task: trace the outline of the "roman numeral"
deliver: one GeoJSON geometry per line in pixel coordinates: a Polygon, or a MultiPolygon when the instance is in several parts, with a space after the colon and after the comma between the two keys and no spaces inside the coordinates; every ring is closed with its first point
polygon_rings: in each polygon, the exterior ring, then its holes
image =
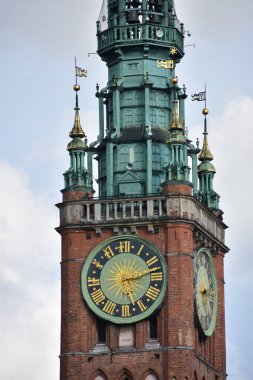
{"type": "Polygon", "coordinates": [[[95,258],[92,262],[95,266],[96,268],[101,269],[103,268],[103,265],[96,259],[95,258]]]}
{"type": "Polygon", "coordinates": [[[151,273],[151,281],[162,281],[163,279],[163,273],[161,272],[157,272],[155,273],[151,273]]]}
{"type": "Polygon", "coordinates": [[[158,258],[155,256],[146,261],[147,265],[150,267],[151,266],[158,261],[158,258]]]}
{"type": "Polygon", "coordinates": [[[107,247],[103,249],[104,254],[107,259],[111,259],[114,255],[114,253],[111,248],[112,247],[108,246],[107,247]]]}
{"type": "Polygon", "coordinates": [[[130,312],[130,308],[129,305],[122,305],[122,317],[129,317],[131,316],[130,312]]]}
{"type": "Polygon", "coordinates": [[[147,309],[147,305],[146,307],[140,299],[139,301],[138,299],[137,304],[139,307],[141,311],[142,312],[146,310],[147,309]]]}
{"type": "Polygon", "coordinates": [[[129,241],[120,241],[118,248],[120,253],[130,253],[131,246],[131,242],[129,241]]]}
{"type": "Polygon", "coordinates": [[[109,314],[111,315],[113,314],[115,309],[117,305],[114,303],[108,300],[105,305],[103,309],[103,311],[104,311],[109,314]]]}
{"type": "Polygon", "coordinates": [[[151,286],[150,286],[148,290],[147,289],[146,297],[151,298],[153,300],[155,300],[157,297],[160,291],[160,290],[151,286]]]}
{"type": "Polygon", "coordinates": [[[91,296],[93,300],[96,304],[97,305],[102,302],[105,298],[105,297],[101,289],[99,289],[97,290],[92,293],[91,292],[91,296]]]}
{"type": "Polygon", "coordinates": [[[100,286],[100,280],[95,278],[88,277],[88,287],[99,286],[100,286]]]}
{"type": "Polygon", "coordinates": [[[144,247],[144,245],[141,245],[141,246],[138,252],[137,251],[137,255],[141,255],[140,254],[142,251],[144,247]]]}

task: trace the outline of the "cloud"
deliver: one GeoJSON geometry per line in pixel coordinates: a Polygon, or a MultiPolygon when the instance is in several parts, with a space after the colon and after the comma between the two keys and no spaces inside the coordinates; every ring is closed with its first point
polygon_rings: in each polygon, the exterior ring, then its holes
{"type": "Polygon", "coordinates": [[[228,378],[232,380],[236,379],[243,380],[252,380],[252,376],[249,371],[250,371],[250,366],[248,360],[248,359],[243,353],[241,347],[236,344],[231,343],[233,342],[228,342],[227,358],[228,357],[229,358],[230,368],[229,374],[228,378]],[[246,367],[248,370],[247,374],[246,372],[246,367]]]}
{"type": "Polygon", "coordinates": [[[231,245],[232,251],[229,258],[230,271],[233,277],[240,273],[244,273],[236,280],[245,285],[253,284],[252,277],[253,258],[250,250],[252,234],[253,234],[252,220],[253,207],[250,201],[252,194],[253,182],[252,146],[253,132],[252,127],[253,99],[248,97],[239,96],[238,98],[231,101],[225,106],[223,113],[215,118],[210,120],[210,146],[215,158],[214,162],[217,172],[215,179],[215,185],[217,190],[221,195],[221,207],[225,211],[224,220],[230,227],[227,233],[227,239],[228,245],[231,245]]]}
{"type": "Polygon", "coordinates": [[[32,190],[26,173],[2,161],[0,165],[0,174],[2,181],[0,192],[0,207],[1,211],[0,224],[0,288],[1,308],[0,312],[1,336],[1,377],[6,380],[11,380],[15,378],[24,379],[32,377],[37,380],[44,378],[52,380],[58,378],[58,365],[60,320],[59,283],[59,259],[60,249],[59,244],[60,240],[53,228],[56,224],[53,207],[48,199],[32,190]]]}
{"type": "Polygon", "coordinates": [[[252,141],[253,137],[252,121],[253,107],[253,98],[240,95],[226,104],[222,113],[214,117],[210,116],[208,122],[210,148],[214,156],[214,162],[217,172],[215,176],[214,187],[221,196],[221,207],[224,212],[224,221],[229,227],[226,233],[226,244],[232,249],[225,257],[226,305],[227,356],[229,379],[251,380],[253,375],[251,364],[251,342],[253,338],[252,331],[246,327],[253,312],[252,296],[249,290],[253,288],[252,267],[253,267],[252,242],[253,229],[252,224],[253,205],[251,201],[253,185],[252,141]]]}

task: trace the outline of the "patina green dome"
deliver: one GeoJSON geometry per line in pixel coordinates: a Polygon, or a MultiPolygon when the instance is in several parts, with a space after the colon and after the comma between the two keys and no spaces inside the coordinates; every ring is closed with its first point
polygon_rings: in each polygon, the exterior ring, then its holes
{"type": "Polygon", "coordinates": [[[85,144],[83,140],[79,137],[74,138],[68,145],[67,148],[68,151],[77,150],[83,150],[85,148],[85,144]]]}
{"type": "Polygon", "coordinates": [[[216,170],[213,164],[209,161],[205,161],[203,162],[199,165],[198,166],[198,172],[201,173],[211,173],[215,174],[216,172],[216,170]]]}
{"type": "Polygon", "coordinates": [[[186,138],[183,133],[184,132],[180,131],[177,130],[172,132],[169,135],[169,137],[167,143],[170,144],[174,143],[175,144],[180,143],[178,144],[182,143],[186,143],[186,138]]]}

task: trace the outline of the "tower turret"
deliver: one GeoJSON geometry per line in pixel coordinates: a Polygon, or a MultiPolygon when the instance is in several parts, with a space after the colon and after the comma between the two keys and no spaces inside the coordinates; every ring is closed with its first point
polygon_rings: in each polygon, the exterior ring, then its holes
{"type": "Polygon", "coordinates": [[[92,192],[92,181],[91,176],[88,172],[85,167],[84,161],[85,157],[85,153],[87,146],[87,138],[81,126],[79,111],[80,110],[78,102],[78,91],[80,90],[80,86],[76,83],[73,88],[76,93],[75,117],[73,127],[69,134],[72,139],[67,146],[68,151],[70,156],[70,167],[64,174],[64,178],[65,186],[64,190],[74,189],[88,192],[92,192]]]}
{"type": "MultiPolygon", "coordinates": [[[[205,109],[204,143],[201,154],[197,140],[196,148],[188,136],[184,103],[187,96],[185,86],[179,87],[175,69],[183,56],[184,28],[178,23],[173,0],[104,0],[100,18],[97,24],[98,53],[108,66],[108,82],[103,88],[96,84],[96,96],[99,102],[99,137],[87,147],[85,134],[80,123],[78,100],[79,85],[75,86],[76,96],[75,120],[68,149],[70,156],[70,168],[65,174],[65,186],[62,203],[58,204],[60,211],[60,224],[57,230],[62,236],[61,279],[61,330],[60,379],[123,380],[201,379],[226,380],[223,258],[228,249],[225,245],[224,234],[226,226],[222,221],[218,204],[219,196],[213,191],[213,178],[215,170],[211,162],[213,158],[208,147],[206,113],[205,109]],[[93,198],[91,177],[93,157],[98,161],[98,197],[93,198]],[[84,159],[87,152],[88,172],[84,166],[84,159]],[[197,164],[198,153],[201,164],[197,164]]],[[[194,94],[195,100],[203,100],[199,94],[194,94]]]]}
{"type": "Polygon", "coordinates": [[[182,120],[183,130],[176,132],[177,136],[181,136],[180,147],[184,146],[178,158],[184,174],[176,176],[189,181],[189,167],[187,161],[187,147],[184,129],[184,101],[188,95],[179,96],[179,107],[174,104],[175,86],[172,82],[175,77],[175,69],[184,54],[184,27],[178,21],[173,0],[161,0],[108,0],[108,19],[105,15],[106,1],[104,1],[100,18],[97,24],[98,53],[108,66],[108,82],[106,87],[96,93],[99,100],[100,128],[96,157],[99,163],[98,180],[101,197],[125,195],[141,195],[157,193],[161,183],[171,177],[164,173],[164,168],[174,160],[171,146],[168,142],[168,125],[175,123],[178,113],[182,120]]]}
{"type": "Polygon", "coordinates": [[[207,108],[204,108],[202,112],[204,116],[204,130],[203,134],[204,136],[202,149],[199,155],[199,159],[201,162],[198,167],[199,187],[199,191],[198,195],[200,200],[205,203],[208,208],[215,210],[219,210],[219,195],[214,191],[213,186],[213,182],[214,176],[216,172],[215,168],[211,162],[213,160],[213,156],[209,148],[208,142],[207,121],[207,116],[209,112],[207,108]]]}
{"type": "Polygon", "coordinates": [[[169,160],[168,164],[165,169],[166,175],[166,182],[163,186],[176,181],[185,182],[189,182],[189,175],[190,169],[188,165],[188,146],[184,128],[180,120],[178,111],[177,90],[176,86],[178,82],[177,76],[171,80],[175,87],[174,92],[174,98],[175,96],[173,111],[172,119],[169,126],[168,130],[169,134],[167,142],[169,150],[169,160]]]}

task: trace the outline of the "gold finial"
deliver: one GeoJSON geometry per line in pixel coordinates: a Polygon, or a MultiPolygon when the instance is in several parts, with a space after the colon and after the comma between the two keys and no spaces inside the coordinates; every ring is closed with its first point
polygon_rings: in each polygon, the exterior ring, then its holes
{"type": "Polygon", "coordinates": [[[179,118],[178,111],[177,103],[176,102],[173,110],[173,116],[171,121],[170,128],[168,129],[173,130],[183,130],[183,128],[179,118]]]}
{"type": "Polygon", "coordinates": [[[209,111],[206,107],[202,110],[202,114],[206,116],[209,114],[209,111]]]}
{"type": "Polygon", "coordinates": [[[207,134],[205,134],[203,144],[203,146],[199,156],[199,160],[202,161],[207,161],[205,160],[211,161],[213,160],[213,156],[209,148],[207,136],[207,134]]]}
{"type": "Polygon", "coordinates": [[[79,84],[75,84],[73,87],[74,91],[78,92],[80,89],[80,85],[79,84]]]}
{"type": "Polygon", "coordinates": [[[74,125],[69,135],[72,138],[77,137],[81,137],[81,138],[85,137],[85,134],[81,126],[79,111],[79,109],[74,109],[76,110],[75,117],[74,125]]]}
{"type": "Polygon", "coordinates": [[[178,76],[174,77],[171,79],[171,83],[174,85],[177,85],[178,83],[178,77],[176,77],[178,76]]]}

